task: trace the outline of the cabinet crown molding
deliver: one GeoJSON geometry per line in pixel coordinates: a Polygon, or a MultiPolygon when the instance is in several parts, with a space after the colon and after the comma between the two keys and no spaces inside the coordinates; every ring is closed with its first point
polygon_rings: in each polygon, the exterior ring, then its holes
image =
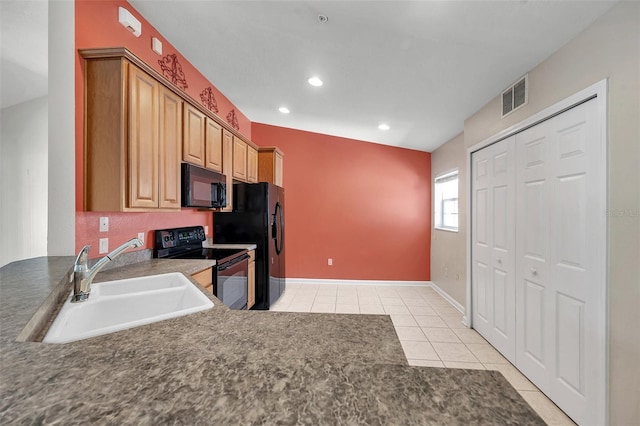
{"type": "Polygon", "coordinates": [[[157,80],[167,88],[207,116],[211,119],[215,121],[225,129],[232,133],[234,137],[242,140],[255,149],[259,149],[256,145],[223,119],[204,106],[188,94],[176,86],[163,75],[138,57],[125,47],[106,47],[104,48],[78,49],[78,52],[83,59],[109,59],[120,58],[125,59],[139,67],[157,80]]]}

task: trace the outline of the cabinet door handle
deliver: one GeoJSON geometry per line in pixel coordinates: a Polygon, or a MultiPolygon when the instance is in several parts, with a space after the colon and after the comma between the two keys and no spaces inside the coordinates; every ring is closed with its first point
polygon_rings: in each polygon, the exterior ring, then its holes
{"type": "Polygon", "coordinates": [[[536,268],[531,268],[531,273],[533,276],[537,276],[538,274],[538,272],[536,268]]]}
{"type": "Polygon", "coordinates": [[[501,265],[502,264],[502,260],[503,259],[499,258],[497,259],[497,263],[501,265]]]}

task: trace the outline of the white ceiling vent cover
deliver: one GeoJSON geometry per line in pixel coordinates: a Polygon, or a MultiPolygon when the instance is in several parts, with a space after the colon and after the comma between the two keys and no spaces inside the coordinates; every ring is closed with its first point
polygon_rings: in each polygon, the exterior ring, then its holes
{"type": "Polygon", "coordinates": [[[502,92],[502,119],[514,111],[528,103],[528,73],[502,92]]]}

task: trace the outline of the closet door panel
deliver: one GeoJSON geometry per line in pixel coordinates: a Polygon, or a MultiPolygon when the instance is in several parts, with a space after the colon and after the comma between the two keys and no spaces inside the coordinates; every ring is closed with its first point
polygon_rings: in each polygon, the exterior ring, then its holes
{"type": "Polygon", "coordinates": [[[492,311],[491,296],[492,292],[490,239],[491,233],[490,225],[492,216],[489,185],[490,181],[489,174],[490,151],[473,153],[472,162],[474,185],[472,199],[474,209],[472,241],[474,254],[473,259],[473,270],[474,284],[473,297],[474,327],[484,333],[489,333],[491,326],[492,311]]]}
{"type": "Polygon", "coordinates": [[[472,281],[472,301],[474,312],[474,327],[508,359],[515,361],[515,303],[514,274],[515,270],[514,255],[514,218],[513,214],[514,192],[514,169],[513,162],[514,138],[509,138],[479,151],[472,155],[473,196],[472,201],[473,220],[472,245],[473,276],[472,281]]]}
{"type": "Polygon", "coordinates": [[[599,144],[594,101],[589,101],[549,120],[549,130],[554,162],[551,174],[554,184],[552,199],[553,210],[556,214],[551,224],[550,263],[554,286],[550,300],[555,314],[550,320],[554,339],[552,356],[556,361],[551,377],[550,397],[578,422],[587,421],[590,408],[589,401],[596,400],[595,361],[598,345],[596,329],[598,316],[595,307],[598,301],[598,289],[605,284],[598,281],[598,267],[602,262],[596,254],[601,244],[593,232],[603,213],[592,190],[598,186],[604,168],[603,161],[597,161],[599,144]]]}
{"type": "Polygon", "coordinates": [[[550,204],[549,179],[550,157],[546,123],[542,123],[516,135],[516,204],[515,211],[518,222],[516,228],[516,310],[517,335],[516,364],[520,370],[536,383],[541,390],[546,391],[549,387],[549,365],[551,354],[551,331],[546,318],[553,316],[552,303],[548,300],[550,296],[548,271],[550,230],[549,223],[552,212],[550,204]]]}
{"type": "Polygon", "coordinates": [[[476,278],[475,297],[475,307],[474,311],[477,315],[475,326],[476,329],[489,329],[490,315],[489,317],[490,309],[489,301],[490,299],[491,290],[490,281],[491,283],[489,265],[479,260],[476,260],[474,274],[476,278]]]}
{"type": "Polygon", "coordinates": [[[492,152],[491,157],[492,170],[491,179],[492,222],[491,227],[492,231],[491,244],[492,254],[492,304],[493,310],[491,343],[510,361],[515,362],[515,249],[514,184],[515,173],[514,162],[515,138],[511,137],[495,144],[491,148],[492,152]]]}
{"type": "MultiPolygon", "coordinates": [[[[545,287],[532,281],[525,279],[523,291],[524,306],[518,310],[519,317],[523,318],[526,326],[524,335],[518,335],[518,344],[523,346],[524,350],[523,354],[527,363],[532,363],[541,371],[545,371],[546,359],[546,343],[544,327],[536,327],[535,324],[544,324],[546,312],[545,295],[545,287]]],[[[519,365],[523,364],[522,356],[518,356],[517,363],[519,365]]],[[[530,366],[527,370],[533,370],[530,366]]],[[[543,375],[540,379],[545,380],[543,375]]]]}
{"type": "Polygon", "coordinates": [[[508,313],[511,309],[514,301],[507,298],[510,292],[508,287],[512,285],[509,281],[509,276],[507,272],[501,269],[494,268],[493,278],[493,305],[494,309],[493,314],[493,322],[494,330],[501,335],[502,339],[509,339],[510,324],[509,323],[508,313]]]}

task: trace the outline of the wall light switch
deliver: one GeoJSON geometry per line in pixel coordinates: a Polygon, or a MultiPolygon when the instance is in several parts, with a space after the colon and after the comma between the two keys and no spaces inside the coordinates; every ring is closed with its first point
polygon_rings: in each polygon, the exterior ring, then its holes
{"type": "Polygon", "coordinates": [[[208,226],[204,226],[204,230],[206,236],[207,235],[209,234],[209,228],[208,226]]]}
{"type": "Polygon", "coordinates": [[[141,232],[139,233],[138,234],[138,238],[144,245],[145,241],[145,233],[141,232]]]}
{"type": "Polygon", "coordinates": [[[333,262],[332,258],[328,258],[328,266],[332,266],[333,262]]]}
{"type": "Polygon", "coordinates": [[[107,217],[100,217],[99,228],[100,232],[107,232],[109,229],[109,218],[107,217]]]}
{"type": "Polygon", "coordinates": [[[108,245],[108,238],[101,238],[99,241],[99,253],[101,254],[108,253],[109,250],[108,245]]]}

